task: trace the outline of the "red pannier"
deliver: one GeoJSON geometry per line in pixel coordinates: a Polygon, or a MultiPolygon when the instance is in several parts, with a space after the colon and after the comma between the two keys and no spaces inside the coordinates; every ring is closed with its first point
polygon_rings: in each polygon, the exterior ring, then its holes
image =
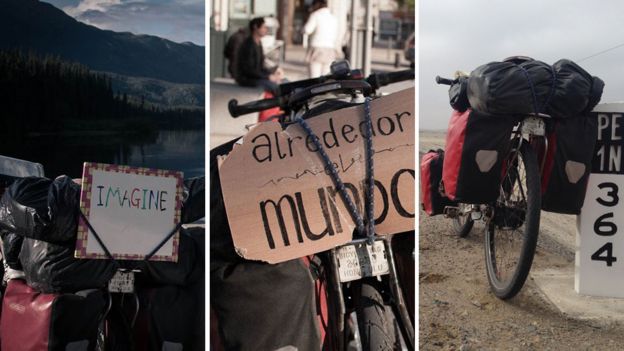
{"type": "Polygon", "coordinates": [[[502,162],[510,144],[511,133],[516,121],[512,116],[495,116],[469,109],[464,112],[454,111],[450,120],[446,138],[446,150],[443,164],[442,181],[445,194],[450,200],[470,204],[483,204],[493,202],[498,197],[502,171],[502,162]]]}
{"type": "Polygon", "coordinates": [[[106,309],[107,301],[105,293],[100,290],[87,290],[71,294],[48,294],[40,293],[31,288],[22,280],[15,279],[9,281],[6,290],[2,305],[2,315],[0,319],[0,328],[1,350],[6,351],[78,350],[95,350],[98,327],[106,309]]]}
{"type": "Polygon", "coordinates": [[[591,170],[597,136],[597,115],[591,114],[556,120],[553,130],[548,133],[548,149],[542,175],[542,210],[566,214],[579,214],[584,202],[587,184],[591,170]]]}
{"type": "Polygon", "coordinates": [[[441,148],[437,150],[430,150],[422,157],[420,166],[421,178],[421,204],[424,211],[430,216],[442,214],[446,206],[454,206],[455,203],[440,193],[440,184],[442,177],[442,171],[444,159],[444,152],[441,148]]]}

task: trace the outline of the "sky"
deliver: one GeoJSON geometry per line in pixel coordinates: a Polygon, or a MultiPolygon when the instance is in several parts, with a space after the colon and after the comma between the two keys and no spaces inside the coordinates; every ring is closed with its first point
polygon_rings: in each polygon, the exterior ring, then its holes
{"type": "Polygon", "coordinates": [[[448,86],[435,84],[435,75],[451,78],[456,70],[469,72],[481,65],[494,61],[500,61],[509,56],[524,55],[551,64],[562,58],[572,59],[591,74],[605,80],[605,87],[601,102],[624,101],[624,23],[621,18],[624,13],[624,1],[612,0],[593,1],[581,0],[551,0],[547,1],[533,0],[516,1],[474,0],[420,0],[419,5],[419,129],[446,129],[452,110],[448,102],[448,86]],[[582,59],[618,45],[623,46],[591,58],[582,59]]]}
{"type": "Polygon", "coordinates": [[[116,31],[126,31],[138,34],[149,34],[165,38],[179,43],[184,42],[190,42],[203,46],[205,42],[205,23],[204,12],[205,0],[44,0],[63,10],[64,12],[82,22],[104,29],[116,31]]]}

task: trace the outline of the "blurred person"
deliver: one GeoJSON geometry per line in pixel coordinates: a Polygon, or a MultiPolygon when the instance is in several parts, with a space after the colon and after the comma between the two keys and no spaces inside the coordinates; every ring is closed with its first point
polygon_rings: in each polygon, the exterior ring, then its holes
{"type": "Polygon", "coordinates": [[[241,45],[247,37],[246,28],[241,27],[234,33],[229,37],[224,50],[224,56],[228,61],[228,71],[232,78],[236,78],[237,64],[237,58],[239,49],[241,45]]]}
{"type": "Polygon", "coordinates": [[[306,61],[308,64],[310,78],[314,78],[330,73],[330,64],[337,58],[338,36],[338,20],[330,11],[327,7],[327,0],[314,0],[312,4],[312,12],[303,29],[304,39],[304,46],[307,46],[306,61]]]}
{"type": "Polygon", "coordinates": [[[278,87],[283,78],[283,71],[277,66],[269,68],[265,64],[265,59],[261,39],[268,33],[268,29],[262,17],[252,19],[249,23],[249,35],[241,45],[238,51],[236,67],[236,75],[235,80],[240,86],[261,87],[269,91],[276,96],[278,92],[278,87]]]}

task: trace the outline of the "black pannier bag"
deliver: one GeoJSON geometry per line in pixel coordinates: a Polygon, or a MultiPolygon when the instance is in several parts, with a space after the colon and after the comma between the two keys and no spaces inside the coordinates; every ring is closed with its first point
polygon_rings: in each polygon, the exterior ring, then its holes
{"type": "Polygon", "coordinates": [[[583,205],[594,153],[594,149],[597,138],[597,117],[593,114],[558,120],[554,123],[554,130],[548,133],[548,150],[542,176],[542,210],[566,214],[579,214],[583,205]]]}
{"type": "Polygon", "coordinates": [[[164,350],[197,350],[194,346],[194,331],[196,320],[196,314],[200,312],[194,295],[187,290],[174,286],[165,286],[161,287],[141,289],[138,293],[140,309],[134,328],[135,351],[164,350]]]}
{"type": "Polygon", "coordinates": [[[66,241],[76,237],[79,205],[80,186],[72,181],[68,176],[61,176],[54,180],[38,177],[27,177],[14,181],[0,199],[0,227],[8,231],[25,237],[52,242],[66,241]]]}
{"type": "Polygon", "coordinates": [[[553,117],[561,118],[564,117],[575,117],[584,112],[589,112],[599,101],[603,91],[604,83],[600,78],[592,76],[582,68],[571,60],[561,59],[553,64],[553,69],[556,75],[556,82],[552,97],[546,112],[553,117]]]}
{"type": "Polygon", "coordinates": [[[3,302],[2,315],[0,321],[0,331],[1,347],[3,351],[42,350],[58,351],[73,350],[95,350],[98,326],[105,312],[108,303],[105,292],[98,290],[91,290],[81,291],[74,294],[46,294],[38,292],[23,281],[18,279],[9,280],[3,302]]]}
{"type": "Polygon", "coordinates": [[[442,173],[442,182],[446,196],[453,201],[472,204],[484,204],[497,200],[501,179],[503,158],[508,150],[512,130],[516,122],[514,118],[507,116],[503,119],[499,116],[494,116],[469,109],[464,112],[454,111],[450,120],[446,138],[446,147],[442,173]]]}
{"type": "Polygon", "coordinates": [[[273,350],[290,345],[300,350],[321,350],[320,330],[315,299],[315,285],[309,270],[300,258],[276,264],[245,260],[236,254],[232,239],[223,199],[218,171],[217,156],[228,154],[233,149],[236,139],[210,150],[210,285],[211,289],[210,300],[211,309],[215,312],[217,329],[224,349],[253,350],[273,350]]]}
{"type": "Polygon", "coordinates": [[[108,282],[114,274],[115,267],[112,261],[99,259],[78,259],[74,257],[76,238],[56,244],[29,238],[24,239],[19,257],[27,283],[37,290],[45,293],[72,292],[87,289],[106,287],[108,282]]]}
{"type": "Polygon", "coordinates": [[[528,60],[520,63],[508,62],[492,62],[481,66],[472,71],[468,79],[467,93],[469,102],[472,109],[489,114],[532,114],[537,111],[542,112],[547,105],[553,90],[554,83],[553,68],[549,65],[543,62],[535,60],[528,60]]]}
{"type": "Polygon", "coordinates": [[[458,78],[458,83],[452,84],[449,88],[449,102],[452,108],[455,110],[462,112],[469,108],[470,106],[467,95],[468,77],[463,76],[458,78]]]}
{"type": "Polygon", "coordinates": [[[444,159],[444,151],[440,149],[436,150],[430,150],[422,157],[420,166],[421,192],[421,202],[423,210],[430,216],[441,214],[443,213],[446,206],[454,206],[456,203],[444,196],[440,192],[440,184],[442,177],[442,170],[444,159]]]}

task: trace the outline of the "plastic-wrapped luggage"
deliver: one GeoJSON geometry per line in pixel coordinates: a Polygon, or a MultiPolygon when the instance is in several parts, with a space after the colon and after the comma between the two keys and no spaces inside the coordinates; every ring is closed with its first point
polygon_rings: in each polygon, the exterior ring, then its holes
{"type": "Polygon", "coordinates": [[[556,62],[551,66],[543,62],[527,58],[520,60],[510,60],[502,62],[492,62],[481,66],[472,71],[468,80],[467,94],[470,105],[473,109],[486,113],[507,115],[528,114],[536,112],[545,113],[557,118],[571,118],[590,111],[599,101],[603,91],[604,83],[600,78],[592,76],[573,61],[563,59],[556,62]]]}
{"type": "Polygon", "coordinates": [[[489,114],[531,114],[537,111],[543,112],[547,104],[554,85],[553,76],[553,67],[543,62],[535,60],[529,60],[518,64],[511,62],[492,62],[481,66],[472,71],[469,77],[467,91],[469,103],[472,109],[489,114]],[[535,92],[535,100],[531,87],[531,83],[535,92]]]}
{"type": "Polygon", "coordinates": [[[587,184],[594,154],[594,148],[597,138],[597,121],[595,115],[584,115],[555,121],[554,129],[548,135],[548,150],[542,176],[542,209],[547,211],[568,214],[579,214],[584,202],[587,184]]]}
{"type": "Polygon", "coordinates": [[[105,312],[107,304],[106,294],[100,290],[90,290],[78,292],[74,294],[47,294],[41,293],[30,287],[24,281],[15,279],[8,282],[3,301],[2,314],[0,318],[0,342],[2,351],[45,350],[63,351],[68,350],[95,350],[98,326],[105,312]]]}
{"type": "Polygon", "coordinates": [[[76,235],[79,204],[80,186],[76,184],[68,176],[61,176],[54,180],[38,177],[28,177],[17,180],[6,190],[0,201],[0,227],[8,231],[25,237],[52,242],[60,242],[75,239],[76,235]]]}
{"type": "Polygon", "coordinates": [[[442,171],[444,159],[444,151],[440,149],[436,150],[430,150],[422,157],[420,166],[421,190],[421,203],[424,211],[430,216],[441,214],[443,213],[446,206],[453,206],[455,203],[440,193],[440,183],[442,179],[442,171]]]}
{"type": "Polygon", "coordinates": [[[510,144],[510,137],[515,122],[514,118],[502,118],[482,113],[474,110],[469,109],[464,112],[454,111],[450,120],[446,138],[446,147],[442,173],[442,180],[445,193],[451,200],[463,203],[482,204],[494,201],[498,196],[501,179],[502,161],[510,144]]]}
{"type": "Polygon", "coordinates": [[[27,282],[32,287],[39,291],[47,293],[68,292],[73,292],[86,289],[105,287],[114,274],[115,268],[113,261],[97,259],[74,259],[75,246],[76,242],[75,238],[68,241],[57,243],[51,243],[25,237],[19,256],[27,282]]]}
{"type": "Polygon", "coordinates": [[[10,232],[4,230],[0,230],[0,237],[2,240],[2,256],[4,261],[9,268],[16,270],[22,270],[21,262],[20,264],[19,259],[19,255],[24,238],[23,237],[10,232]]]}

